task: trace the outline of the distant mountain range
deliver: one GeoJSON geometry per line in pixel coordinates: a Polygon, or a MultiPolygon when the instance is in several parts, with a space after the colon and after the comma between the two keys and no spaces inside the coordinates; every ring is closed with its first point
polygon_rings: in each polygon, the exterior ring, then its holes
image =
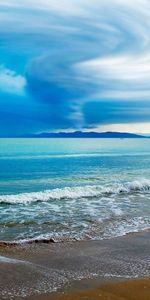
{"type": "Polygon", "coordinates": [[[20,136],[17,137],[34,138],[147,138],[149,137],[140,135],[136,134],[130,133],[123,132],[125,133],[119,132],[87,132],[79,131],[76,131],[72,132],[66,132],[50,133],[42,132],[44,133],[34,134],[28,134],[20,136]]]}

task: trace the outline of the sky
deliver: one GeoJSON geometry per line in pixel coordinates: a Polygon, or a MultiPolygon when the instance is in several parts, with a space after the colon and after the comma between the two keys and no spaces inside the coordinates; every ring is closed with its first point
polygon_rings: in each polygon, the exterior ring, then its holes
{"type": "Polygon", "coordinates": [[[0,136],[10,136],[31,133],[83,130],[88,131],[121,131],[141,133],[150,133],[150,0],[144,0],[47,0],[0,0],[0,136]]]}

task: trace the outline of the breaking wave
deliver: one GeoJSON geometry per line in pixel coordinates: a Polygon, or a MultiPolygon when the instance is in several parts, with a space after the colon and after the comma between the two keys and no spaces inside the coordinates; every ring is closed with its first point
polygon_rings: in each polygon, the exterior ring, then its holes
{"type": "Polygon", "coordinates": [[[92,186],[87,185],[85,186],[71,187],[67,187],[60,189],[45,190],[45,191],[25,193],[9,195],[0,195],[0,203],[3,204],[7,203],[8,204],[27,204],[33,202],[37,202],[39,201],[44,202],[52,200],[73,199],[89,198],[94,197],[109,196],[117,194],[121,194],[140,193],[150,192],[150,180],[144,179],[140,180],[137,180],[132,182],[128,182],[124,184],[116,184],[109,186],[94,185],[92,186]]]}

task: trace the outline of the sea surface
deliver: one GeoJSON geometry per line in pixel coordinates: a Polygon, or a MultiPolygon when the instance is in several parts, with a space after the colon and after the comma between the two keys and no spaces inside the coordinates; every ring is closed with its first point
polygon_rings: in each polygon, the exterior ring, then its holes
{"type": "Polygon", "coordinates": [[[123,235],[130,232],[135,232],[150,228],[150,139],[0,139],[0,240],[9,241],[24,241],[38,239],[47,239],[52,238],[56,241],[94,239],[96,240],[110,238],[123,235]]]}

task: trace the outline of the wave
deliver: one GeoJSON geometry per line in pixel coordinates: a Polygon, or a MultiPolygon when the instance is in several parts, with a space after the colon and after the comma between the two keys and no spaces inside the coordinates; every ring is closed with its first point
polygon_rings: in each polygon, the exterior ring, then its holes
{"type": "Polygon", "coordinates": [[[33,202],[39,202],[37,201],[46,202],[52,200],[75,199],[88,198],[105,196],[109,196],[117,194],[123,194],[150,192],[150,180],[144,179],[140,180],[137,180],[132,182],[128,182],[124,184],[120,184],[108,186],[95,185],[91,186],[87,185],[86,186],[68,187],[63,188],[59,189],[59,188],[55,189],[42,191],[38,192],[23,193],[10,195],[0,195],[0,203],[3,204],[27,204],[33,202]]]}
{"type": "Polygon", "coordinates": [[[149,156],[149,152],[145,151],[146,152],[127,153],[129,152],[119,153],[106,152],[96,153],[79,153],[73,154],[75,153],[69,154],[43,154],[35,155],[35,153],[32,155],[19,155],[15,156],[11,155],[0,155],[0,160],[30,160],[43,159],[41,160],[48,159],[60,159],[71,158],[94,157],[119,157],[137,156],[149,156]]]}

